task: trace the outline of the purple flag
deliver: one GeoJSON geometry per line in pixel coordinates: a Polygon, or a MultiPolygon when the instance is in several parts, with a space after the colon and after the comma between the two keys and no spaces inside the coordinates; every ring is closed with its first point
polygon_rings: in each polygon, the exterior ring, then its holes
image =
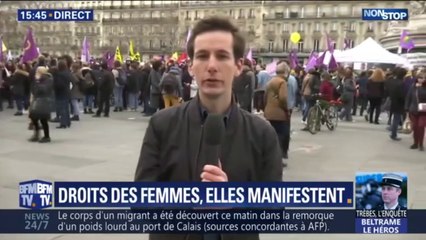
{"type": "Polygon", "coordinates": [[[331,57],[328,67],[329,70],[333,71],[337,69],[338,67],[338,65],[335,59],[333,54],[332,53],[331,57]]]}
{"type": "Polygon", "coordinates": [[[39,54],[38,49],[37,51],[37,46],[34,40],[32,30],[29,26],[27,33],[24,43],[23,50],[23,55],[21,61],[23,63],[32,61],[38,58],[39,54]]]}
{"type": "Polygon", "coordinates": [[[318,54],[312,51],[308,59],[308,61],[305,67],[305,71],[308,71],[315,68],[317,59],[318,58],[318,54]]]}
{"type": "Polygon", "coordinates": [[[415,47],[414,41],[410,38],[408,32],[405,30],[403,30],[401,34],[400,41],[400,47],[404,49],[408,49],[406,50],[409,51],[415,47]]]}
{"type": "Polygon", "coordinates": [[[87,63],[91,62],[90,61],[90,46],[86,36],[85,36],[82,44],[81,61],[87,63]]]}
{"type": "Polygon", "coordinates": [[[109,69],[112,69],[114,66],[114,55],[109,51],[104,54],[104,58],[106,61],[109,69]]]}
{"type": "Polygon", "coordinates": [[[294,69],[298,66],[298,60],[296,52],[293,50],[292,49],[289,55],[289,58],[290,66],[293,70],[294,69]]]}
{"type": "Polygon", "coordinates": [[[327,51],[323,52],[318,58],[317,56],[316,62],[316,66],[321,66],[323,64],[325,57],[327,51]]]}

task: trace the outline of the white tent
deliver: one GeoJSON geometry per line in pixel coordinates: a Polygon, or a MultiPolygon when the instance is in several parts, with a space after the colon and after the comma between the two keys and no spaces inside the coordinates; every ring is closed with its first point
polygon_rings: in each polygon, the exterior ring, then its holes
{"type": "Polygon", "coordinates": [[[355,63],[382,63],[404,65],[409,64],[407,59],[396,54],[394,54],[383,48],[383,47],[370,37],[355,47],[351,49],[344,51],[337,55],[335,55],[336,61],[342,63],[346,62],[355,63]]]}

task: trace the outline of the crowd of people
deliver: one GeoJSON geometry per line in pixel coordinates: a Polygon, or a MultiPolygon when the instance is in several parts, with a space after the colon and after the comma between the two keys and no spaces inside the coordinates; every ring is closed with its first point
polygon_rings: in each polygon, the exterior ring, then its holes
{"type": "MultiPolygon", "coordinates": [[[[143,64],[128,60],[123,64],[117,61],[110,68],[105,60],[99,59],[89,63],[84,63],[67,55],[57,58],[42,54],[33,64],[9,61],[4,65],[0,63],[1,79],[0,112],[6,102],[8,108],[16,108],[15,116],[22,116],[25,111],[29,111],[31,120],[29,128],[35,131],[29,141],[50,142],[48,121],[59,123],[58,129],[71,128],[71,121],[80,121],[80,112],[98,117],[109,117],[111,105],[114,112],[142,110],[143,116],[152,116],[156,111],[177,105],[196,97],[198,88],[196,79],[191,75],[187,62],[165,61],[159,58],[143,64]],[[44,137],[40,138],[40,129],[44,130],[44,137]],[[51,112],[56,112],[55,117],[51,118],[51,112]]],[[[342,66],[335,70],[331,71],[322,66],[306,71],[302,67],[290,68],[286,60],[278,61],[275,73],[268,73],[265,65],[244,59],[242,73],[233,80],[233,95],[240,108],[252,113],[263,115],[275,129],[281,140],[284,159],[288,158],[288,152],[291,128],[290,124],[293,111],[302,112],[301,122],[306,124],[309,110],[319,98],[326,102],[339,99],[342,103],[339,116],[340,120],[352,122],[352,116],[358,115],[363,116],[370,124],[380,124],[382,113],[387,112],[390,138],[399,141],[398,132],[406,122],[410,121],[414,142],[410,148],[424,150],[424,131],[426,124],[426,112],[420,108],[426,101],[426,85],[425,81],[426,69],[417,69],[409,71],[403,68],[397,67],[392,70],[377,68],[366,71],[355,71],[351,68],[342,66]]]]}

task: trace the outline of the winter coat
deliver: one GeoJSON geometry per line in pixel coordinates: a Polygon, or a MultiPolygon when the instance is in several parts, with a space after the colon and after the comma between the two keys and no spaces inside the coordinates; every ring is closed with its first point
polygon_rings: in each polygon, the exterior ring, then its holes
{"type": "Polygon", "coordinates": [[[52,75],[49,73],[42,75],[40,79],[36,79],[33,85],[32,90],[33,99],[32,100],[29,111],[29,118],[45,119],[50,119],[50,114],[53,109],[54,102],[53,100],[54,90],[53,92],[54,86],[54,81],[52,75]]]}
{"type": "Polygon", "coordinates": [[[15,72],[12,76],[11,81],[11,89],[14,95],[17,96],[25,96],[26,94],[26,89],[30,82],[29,73],[25,71],[17,69],[15,72]]]}
{"type": "Polygon", "coordinates": [[[390,111],[394,113],[404,114],[405,102],[405,98],[404,94],[403,81],[402,79],[393,78],[389,81],[388,86],[388,88],[390,100],[391,101],[390,106],[390,111]]]}
{"type": "Polygon", "coordinates": [[[78,73],[73,73],[72,81],[71,98],[76,99],[83,99],[84,97],[84,95],[81,90],[80,87],[82,83],[81,81],[84,81],[84,78],[80,71],[76,72],[78,73]]]}
{"type": "Polygon", "coordinates": [[[280,121],[285,121],[289,120],[289,114],[287,100],[288,102],[287,82],[283,78],[279,76],[274,76],[269,82],[266,88],[265,95],[265,101],[266,99],[265,106],[264,115],[265,119],[269,120],[280,121]]]}

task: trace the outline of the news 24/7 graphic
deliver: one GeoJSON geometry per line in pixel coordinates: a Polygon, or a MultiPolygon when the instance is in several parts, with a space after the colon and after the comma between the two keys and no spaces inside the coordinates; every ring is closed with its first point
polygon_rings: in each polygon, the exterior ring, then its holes
{"type": "Polygon", "coordinates": [[[33,209],[41,209],[51,207],[53,199],[52,196],[52,184],[53,183],[39,180],[31,180],[33,181],[21,182],[19,185],[19,203],[20,207],[28,208],[33,209]]]}
{"type": "Polygon", "coordinates": [[[84,9],[80,10],[76,9],[17,9],[17,21],[75,21],[94,21],[94,10],[90,9],[84,9]]]}
{"type": "Polygon", "coordinates": [[[409,20],[408,9],[402,9],[382,8],[363,8],[362,11],[362,20],[369,21],[407,21],[409,20]]]}
{"type": "Polygon", "coordinates": [[[407,210],[407,175],[404,173],[394,173],[358,173],[356,176],[356,208],[357,212],[356,225],[356,232],[360,233],[377,234],[386,234],[407,233],[408,229],[407,210]]]}

